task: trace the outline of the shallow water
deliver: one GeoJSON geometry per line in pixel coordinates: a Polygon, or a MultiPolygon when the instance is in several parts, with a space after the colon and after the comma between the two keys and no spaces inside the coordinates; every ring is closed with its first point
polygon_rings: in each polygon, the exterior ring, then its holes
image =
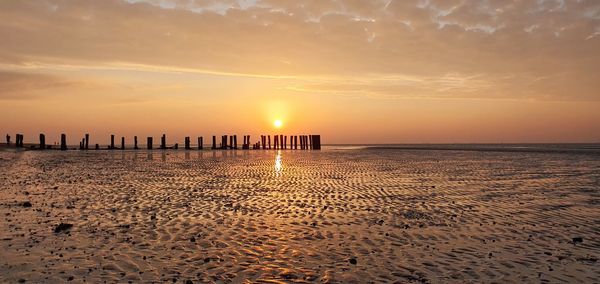
{"type": "Polygon", "coordinates": [[[21,279],[34,282],[86,281],[131,282],[152,281],[235,282],[272,280],[288,282],[525,282],[593,282],[600,278],[600,156],[571,153],[544,153],[413,150],[399,149],[328,149],[321,151],[96,151],[0,152],[1,175],[0,180],[0,282],[15,282],[21,279]],[[60,222],[74,224],[69,231],[55,234],[53,230],[60,222]],[[581,237],[583,242],[573,243],[574,237],[581,237]],[[21,206],[28,200],[32,207],[21,206]]]}

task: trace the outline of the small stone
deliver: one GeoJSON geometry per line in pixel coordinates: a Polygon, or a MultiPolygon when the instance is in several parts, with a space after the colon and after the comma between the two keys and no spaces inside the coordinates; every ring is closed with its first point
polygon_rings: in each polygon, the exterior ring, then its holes
{"type": "Polygon", "coordinates": [[[206,263],[210,262],[210,258],[205,258],[204,261],[206,263]]]}
{"type": "Polygon", "coordinates": [[[573,238],[572,239],[573,243],[581,243],[583,242],[583,238],[581,237],[575,237],[573,238]]]}
{"type": "Polygon", "coordinates": [[[190,242],[196,242],[195,236],[194,238],[193,235],[190,239],[190,242]]]}
{"type": "Polygon", "coordinates": [[[27,208],[32,207],[32,204],[28,201],[26,201],[21,204],[22,207],[26,207],[27,208]]]}
{"type": "Polygon", "coordinates": [[[193,281],[192,281],[188,279],[189,280],[186,280],[185,284],[193,284],[193,281]]]}
{"type": "Polygon", "coordinates": [[[357,262],[356,258],[351,258],[350,260],[349,258],[349,263],[355,265],[357,264],[357,262]]]}
{"type": "Polygon", "coordinates": [[[66,231],[72,228],[73,226],[72,224],[66,223],[61,223],[55,227],[54,230],[55,233],[59,233],[63,231],[66,231]]]}

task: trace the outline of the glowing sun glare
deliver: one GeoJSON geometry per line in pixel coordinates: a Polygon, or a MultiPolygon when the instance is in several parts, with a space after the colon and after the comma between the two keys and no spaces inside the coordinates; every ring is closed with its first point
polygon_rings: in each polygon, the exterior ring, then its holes
{"type": "Polygon", "coordinates": [[[275,123],[273,123],[275,128],[279,128],[282,127],[283,123],[281,120],[278,119],[273,122],[275,123]]]}

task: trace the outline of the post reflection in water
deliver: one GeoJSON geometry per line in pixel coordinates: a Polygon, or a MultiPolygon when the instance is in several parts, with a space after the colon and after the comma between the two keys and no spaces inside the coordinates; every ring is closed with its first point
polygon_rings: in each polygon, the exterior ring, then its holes
{"type": "Polygon", "coordinates": [[[281,151],[279,150],[278,149],[277,154],[275,159],[275,163],[274,167],[275,173],[277,176],[281,175],[283,168],[282,162],[281,151]]]}

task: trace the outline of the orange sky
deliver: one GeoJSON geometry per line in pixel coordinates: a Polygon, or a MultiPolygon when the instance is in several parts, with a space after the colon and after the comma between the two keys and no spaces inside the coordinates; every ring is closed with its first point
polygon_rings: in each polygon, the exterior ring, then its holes
{"type": "Polygon", "coordinates": [[[600,2],[575,0],[518,1],[424,0],[261,0],[154,0],[48,1],[0,1],[0,131],[8,134],[24,133],[26,142],[35,141],[38,133],[43,132],[54,142],[63,131],[73,144],[85,133],[92,133],[92,143],[108,143],[110,133],[119,136],[158,136],[164,132],[173,140],[181,142],[184,136],[208,136],[225,134],[252,135],[256,141],[259,134],[321,134],[324,143],[600,142],[600,2]],[[283,130],[273,130],[274,119],[284,120],[283,130]]]}

